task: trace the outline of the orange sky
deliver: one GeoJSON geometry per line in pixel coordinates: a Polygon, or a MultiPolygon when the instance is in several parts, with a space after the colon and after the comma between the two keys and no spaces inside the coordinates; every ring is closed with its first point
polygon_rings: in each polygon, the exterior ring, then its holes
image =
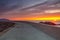
{"type": "Polygon", "coordinates": [[[7,19],[14,20],[55,20],[53,21],[58,20],[60,20],[60,13],[54,13],[52,14],[46,14],[42,15],[44,14],[32,16],[24,17],[16,17],[14,18],[15,17],[9,18],[7,19]]]}

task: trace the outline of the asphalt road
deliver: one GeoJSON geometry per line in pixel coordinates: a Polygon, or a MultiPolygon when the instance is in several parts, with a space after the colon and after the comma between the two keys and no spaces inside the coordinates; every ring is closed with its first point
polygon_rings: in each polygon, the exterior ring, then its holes
{"type": "Polygon", "coordinates": [[[15,27],[10,30],[4,34],[5,35],[0,36],[0,40],[57,40],[52,37],[39,30],[35,28],[30,24],[22,23],[16,23],[15,27]]]}

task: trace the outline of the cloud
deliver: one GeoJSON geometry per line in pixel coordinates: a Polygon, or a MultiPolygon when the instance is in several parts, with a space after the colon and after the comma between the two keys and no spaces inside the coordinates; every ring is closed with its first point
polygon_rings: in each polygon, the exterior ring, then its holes
{"type": "MultiPolygon", "coordinates": [[[[26,8],[21,9],[23,10],[32,8],[43,5],[48,5],[46,6],[53,5],[60,4],[60,0],[41,0],[43,1],[40,0],[39,2],[33,5],[32,5],[30,2],[31,6],[26,7],[25,6],[27,5],[24,6],[26,8]],[[40,2],[41,2],[41,3],[40,4],[40,2]]],[[[27,2],[27,4],[28,4],[28,3],[27,2]]]]}
{"type": "Polygon", "coordinates": [[[60,8],[59,4],[60,6],[60,1],[58,0],[2,0],[4,1],[0,0],[0,13],[1,17],[7,17],[5,18],[10,17],[21,17],[30,16],[37,15],[44,14],[44,11],[51,10],[53,10],[58,9],[56,10],[60,9],[60,8]],[[57,7],[57,5],[58,5],[58,6],[57,7]]]}
{"type": "Polygon", "coordinates": [[[43,12],[47,13],[60,13],[60,10],[56,9],[58,10],[47,10],[43,12]]]}
{"type": "Polygon", "coordinates": [[[6,12],[19,8],[17,7],[22,7],[22,1],[20,0],[0,0],[0,15],[3,15],[5,11],[6,12]]]}

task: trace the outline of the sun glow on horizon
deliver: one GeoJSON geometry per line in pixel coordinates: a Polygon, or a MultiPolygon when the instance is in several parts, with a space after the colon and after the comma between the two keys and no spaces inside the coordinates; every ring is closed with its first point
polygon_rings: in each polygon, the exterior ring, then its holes
{"type": "Polygon", "coordinates": [[[15,20],[20,21],[18,20],[22,21],[26,21],[35,20],[46,21],[55,21],[60,20],[60,17],[50,17],[46,18],[42,17],[43,18],[12,18],[9,20],[15,20]]]}
{"type": "MultiPolygon", "coordinates": [[[[23,21],[27,21],[28,19],[28,21],[33,20],[38,20],[45,21],[43,20],[48,21],[55,21],[60,20],[60,10],[45,10],[45,13],[44,10],[42,14],[35,14],[31,15],[33,14],[29,15],[29,14],[25,16],[21,17],[22,16],[16,16],[16,15],[12,17],[10,16],[6,19],[14,20],[18,20],[19,22],[19,20],[23,21]]],[[[29,13],[29,12],[28,11],[28,13],[29,13]]]]}

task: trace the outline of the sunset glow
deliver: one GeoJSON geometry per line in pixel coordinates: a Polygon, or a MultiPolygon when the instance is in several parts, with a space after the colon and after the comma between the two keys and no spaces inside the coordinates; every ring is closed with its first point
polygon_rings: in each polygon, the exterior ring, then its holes
{"type": "Polygon", "coordinates": [[[0,7],[1,11],[0,9],[0,18],[12,20],[22,20],[20,21],[25,20],[23,21],[28,20],[48,20],[46,21],[50,20],[57,21],[55,20],[60,20],[60,0],[31,0],[33,1],[29,0],[24,0],[26,1],[18,0],[2,0],[4,1],[1,0],[0,3],[1,4],[0,7]]]}
{"type": "Polygon", "coordinates": [[[55,21],[60,20],[60,15],[58,14],[47,14],[43,15],[38,16],[40,15],[36,16],[38,17],[33,16],[25,17],[17,17],[13,18],[15,17],[9,18],[7,19],[14,20],[25,20],[23,21],[28,20],[40,20],[51,21],[49,20],[55,21]]]}
{"type": "Polygon", "coordinates": [[[50,14],[46,14],[34,15],[32,17],[32,15],[20,17],[9,17],[6,19],[15,20],[25,20],[23,21],[28,20],[43,20],[47,21],[54,20],[52,21],[60,20],[60,13],[54,13],[50,14]]]}

